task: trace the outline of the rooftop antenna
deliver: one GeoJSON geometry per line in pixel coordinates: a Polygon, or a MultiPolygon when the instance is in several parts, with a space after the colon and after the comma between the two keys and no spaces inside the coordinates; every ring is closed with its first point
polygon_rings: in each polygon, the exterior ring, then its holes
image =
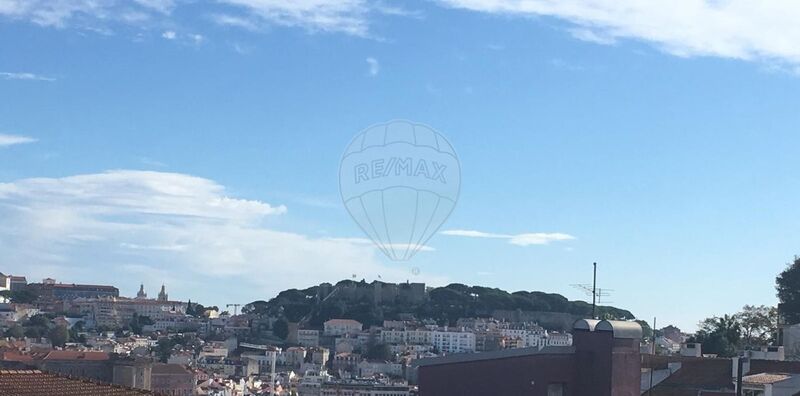
{"type": "Polygon", "coordinates": [[[234,316],[237,316],[238,312],[238,308],[242,305],[240,304],[228,304],[227,303],[226,308],[228,308],[232,306],[234,307],[234,316]]]}
{"type": "Polygon", "coordinates": [[[583,292],[588,295],[592,295],[592,318],[597,320],[596,309],[598,302],[606,303],[607,305],[611,301],[601,301],[603,297],[610,297],[611,289],[597,289],[597,264],[595,261],[593,264],[593,282],[591,285],[587,284],[576,284],[570,285],[573,287],[583,292]]]}

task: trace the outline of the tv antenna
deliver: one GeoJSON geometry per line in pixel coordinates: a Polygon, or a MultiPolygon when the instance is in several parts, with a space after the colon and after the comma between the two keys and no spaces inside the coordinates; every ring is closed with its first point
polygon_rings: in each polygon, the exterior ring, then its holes
{"type": "Polygon", "coordinates": [[[613,290],[609,289],[597,288],[597,263],[593,262],[593,284],[573,284],[571,286],[583,292],[588,295],[592,296],[592,318],[597,320],[596,311],[596,307],[598,303],[608,304],[612,302],[607,300],[613,290]]]}
{"type": "Polygon", "coordinates": [[[240,304],[228,304],[227,303],[226,308],[228,308],[232,306],[234,307],[234,315],[235,317],[238,313],[238,308],[242,305],[240,304]]]}

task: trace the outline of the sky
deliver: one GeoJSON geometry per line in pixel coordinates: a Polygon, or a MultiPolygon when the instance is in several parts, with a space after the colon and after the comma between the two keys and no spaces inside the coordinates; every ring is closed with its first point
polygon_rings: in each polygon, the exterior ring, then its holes
{"type": "Polygon", "coordinates": [[[451,283],[560,293],[573,300],[588,298],[572,285],[592,282],[592,262],[598,262],[598,286],[611,291],[608,300],[644,319],[693,331],[702,318],[736,312],[745,304],[776,304],[774,278],[800,250],[799,157],[800,46],[800,6],[791,1],[691,0],[647,4],[633,0],[432,0],[428,1],[310,0],[222,0],[211,2],[172,0],[0,0],[0,272],[74,283],[114,284],[123,295],[134,296],[141,282],[152,297],[164,283],[171,298],[220,305],[272,298],[280,290],[351,278],[444,285],[451,283]],[[428,125],[449,139],[461,163],[459,202],[442,227],[410,261],[391,261],[372,245],[344,207],[339,193],[339,163],[351,139],[370,125],[401,118],[428,125]]]}

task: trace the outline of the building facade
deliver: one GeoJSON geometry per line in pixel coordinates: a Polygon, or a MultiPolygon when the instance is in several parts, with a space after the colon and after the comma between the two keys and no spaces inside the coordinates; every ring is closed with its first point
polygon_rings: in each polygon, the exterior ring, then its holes
{"type": "Polygon", "coordinates": [[[458,354],[444,357],[416,360],[420,396],[498,395],[533,396],[636,396],[640,395],[641,373],[641,360],[639,347],[642,331],[638,324],[631,322],[580,320],[574,324],[573,346],[509,349],[499,351],[470,354],[458,354]]]}

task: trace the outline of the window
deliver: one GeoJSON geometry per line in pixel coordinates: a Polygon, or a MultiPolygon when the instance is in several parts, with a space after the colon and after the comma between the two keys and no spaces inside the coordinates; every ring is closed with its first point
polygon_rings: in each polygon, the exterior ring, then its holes
{"type": "Polygon", "coordinates": [[[566,394],[565,390],[566,388],[565,384],[561,383],[550,383],[552,384],[548,384],[547,392],[547,396],[565,396],[566,394]]]}

